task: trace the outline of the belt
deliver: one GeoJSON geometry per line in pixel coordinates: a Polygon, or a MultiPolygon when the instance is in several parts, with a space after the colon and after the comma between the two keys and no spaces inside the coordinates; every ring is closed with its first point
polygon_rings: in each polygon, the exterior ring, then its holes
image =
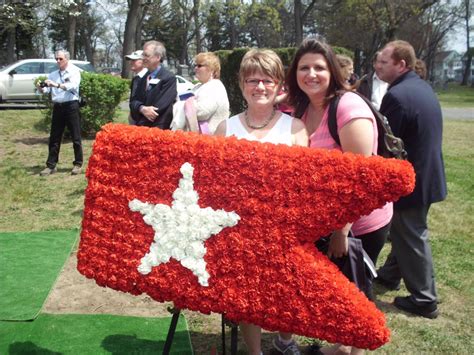
{"type": "Polygon", "coordinates": [[[79,103],[78,102],[77,100],[71,100],[73,101],[59,102],[54,102],[54,106],[63,107],[69,106],[75,103],[79,103]]]}

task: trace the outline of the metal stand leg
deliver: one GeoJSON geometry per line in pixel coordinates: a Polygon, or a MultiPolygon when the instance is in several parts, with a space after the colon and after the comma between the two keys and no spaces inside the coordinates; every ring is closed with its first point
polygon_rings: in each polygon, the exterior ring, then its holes
{"type": "Polygon", "coordinates": [[[163,350],[162,354],[165,355],[169,355],[174,336],[176,330],[178,319],[179,321],[180,310],[172,307],[168,307],[168,311],[173,314],[166,340],[163,350]]]}
{"type": "Polygon", "coordinates": [[[221,328],[222,346],[222,355],[226,355],[226,340],[225,327],[226,323],[224,315],[222,313],[221,318],[221,328]]]}
{"type": "Polygon", "coordinates": [[[233,324],[231,327],[231,355],[235,355],[237,354],[238,342],[238,329],[236,324],[233,324]]]}
{"type": "Polygon", "coordinates": [[[237,354],[238,344],[238,325],[226,319],[224,315],[222,315],[222,352],[224,355],[226,354],[225,339],[225,327],[226,325],[230,327],[231,329],[231,355],[235,355],[237,354]]]}

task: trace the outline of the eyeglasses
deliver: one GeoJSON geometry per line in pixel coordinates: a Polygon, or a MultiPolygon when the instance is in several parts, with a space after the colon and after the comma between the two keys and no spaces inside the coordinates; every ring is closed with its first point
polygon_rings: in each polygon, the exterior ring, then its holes
{"type": "Polygon", "coordinates": [[[267,79],[245,79],[245,84],[252,87],[257,87],[261,82],[265,87],[269,88],[273,87],[277,84],[275,81],[267,79]]]}
{"type": "Polygon", "coordinates": [[[207,64],[195,64],[195,67],[199,68],[207,66],[207,64]]]}
{"type": "Polygon", "coordinates": [[[62,61],[65,59],[63,58],[55,58],[56,61],[62,61]]]}

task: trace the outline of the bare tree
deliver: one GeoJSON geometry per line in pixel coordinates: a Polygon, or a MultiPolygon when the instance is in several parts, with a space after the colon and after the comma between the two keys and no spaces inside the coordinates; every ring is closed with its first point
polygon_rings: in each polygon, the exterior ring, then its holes
{"type": "MultiPolygon", "coordinates": [[[[471,68],[473,52],[470,47],[470,28],[471,30],[470,20],[472,13],[472,9],[473,3],[469,0],[464,0],[463,5],[464,3],[465,9],[465,14],[464,18],[466,34],[466,45],[467,53],[466,51],[467,58],[465,66],[462,80],[461,85],[467,85],[469,79],[471,75],[471,68]]],[[[474,86],[474,80],[473,83],[474,86]]]]}

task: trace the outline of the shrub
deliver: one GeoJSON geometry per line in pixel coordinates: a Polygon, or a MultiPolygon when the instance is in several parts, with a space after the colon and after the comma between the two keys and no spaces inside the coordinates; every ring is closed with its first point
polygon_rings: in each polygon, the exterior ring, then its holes
{"type": "MultiPolygon", "coordinates": [[[[81,72],[80,94],[87,104],[80,109],[81,115],[81,127],[83,135],[88,135],[96,133],[105,123],[113,122],[117,108],[121,101],[125,100],[129,89],[129,81],[121,78],[109,75],[81,72]]],[[[42,111],[44,115],[44,122],[49,126],[51,122],[52,104],[49,95],[43,95],[41,100],[46,107],[46,109],[42,111]]],[[[47,79],[44,77],[39,77],[35,82],[42,80],[47,79]]]]}

